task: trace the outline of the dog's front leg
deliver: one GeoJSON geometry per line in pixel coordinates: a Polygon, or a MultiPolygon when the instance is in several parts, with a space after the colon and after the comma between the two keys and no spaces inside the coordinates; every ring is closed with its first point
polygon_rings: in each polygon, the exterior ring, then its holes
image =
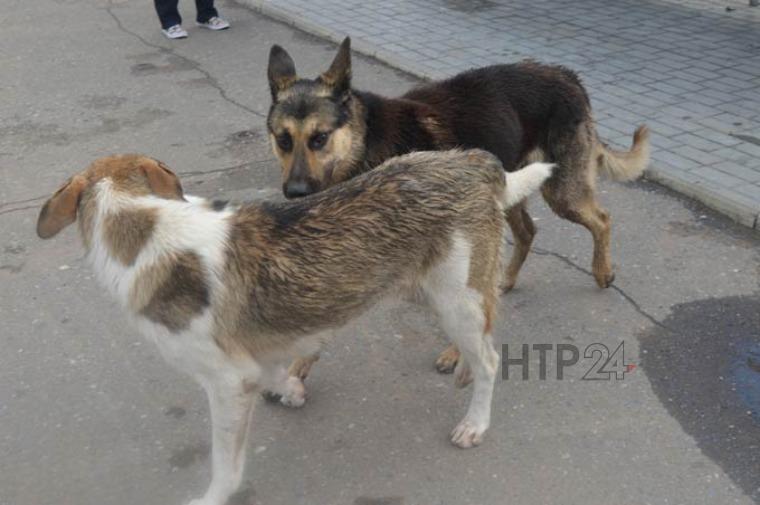
{"type": "Polygon", "coordinates": [[[237,379],[232,382],[221,380],[204,384],[209,399],[212,427],[212,481],[203,498],[191,501],[189,505],[225,505],[230,497],[239,488],[244,467],[248,430],[258,389],[237,379]]]}

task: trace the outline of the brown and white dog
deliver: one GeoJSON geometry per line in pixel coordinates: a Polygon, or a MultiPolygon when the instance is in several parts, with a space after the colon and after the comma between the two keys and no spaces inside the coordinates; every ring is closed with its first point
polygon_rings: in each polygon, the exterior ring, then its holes
{"type": "Polygon", "coordinates": [[[315,351],[324,332],[347,322],[381,299],[413,288],[426,296],[450,339],[457,344],[464,358],[456,370],[458,386],[474,381],[474,391],[467,413],[451,434],[452,442],[463,449],[479,444],[490,422],[491,399],[499,360],[492,343],[491,331],[500,279],[505,210],[523,200],[550,176],[552,165],[537,163],[505,176],[501,163],[490,153],[474,151],[421,152],[389,160],[380,168],[315,195],[290,202],[218,207],[201,198],[185,195],[177,177],[162,163],[139,154],[104,157],[73,177],[46,202],[38,219],[37,234],[48,239],[77,219],[88,259],[101,282],[112,292],[145,336],[156,343],[167,361],[196,378],[209,396],[213,437],[213,479],[204,497],[191,503],[198,505],[223,505],[238,487],[242,476],[249,423],[257,393],[265,388],[283,396],[283,402],[298,406],[304,402],[303,384],[296,378],[288,376],[285,365],[292,357],[315,351]]]}

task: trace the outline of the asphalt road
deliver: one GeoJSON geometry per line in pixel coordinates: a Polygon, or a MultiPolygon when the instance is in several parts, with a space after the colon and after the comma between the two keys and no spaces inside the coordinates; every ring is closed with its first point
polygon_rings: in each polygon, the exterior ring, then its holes
{"type": "MultiPolygon", "coordinates": [[[[530,354],[529,380],[522,380],[519,366],[497,385],[492,426],[482,447],[464,452],[451,446],[446,435],[464,413],[470,392],[454,389],[452,377],[438,375],[431,364],[444,342],[429,315],[419,306],[382,306],[346,328],[328,347],[308,382],[310,397],[304,409],[292,410],[261,402],[255,414],[244,491],[235,499],[236,505],[352,505],[735,504],[760,503],[760,238],[755,234],[654,185],[642,182],[628,185],[602,183],[600,197],[613,216],[613,254],[618,276],[613,289],[597,290],[589,272],[592,240],[585,230],[554,217],[540,200],[531,205],[540,232],[516,290],[503,298],[496,338],[518,355],[522,344],[551,344],[546,380],[539,380],[539,352],[530,354]],[[595,361],[582,355],[593,342],[613,350],[624,342],[625,364],[635,365],[622,380],[582,380],[595,361]],[[576,345],[582,359],[556,380],[556,344],[576,345]]],[[[102,154],[139,151],[161,159],[181,173],[187,192],[238,199],[279,198],[279,173],[267,144],[264,119],[270,99],[265,76],[268,47],[277,42],[292,51],[302,75],[314,75],[328,65],[335,47],[223,1],[219,7],[234,26],[227,32],[213,33],[191,28],[188,40],[171,42],[161,37],[151,1],[15,0],[0,13],[0,505],[178,505],[203,492],[210,476],[208,415],[203,392],[184,376],[167,368],[151,346],[142,340],[92,278],[73,227],[50,242],[36,239],[34,226],[40,204],[66,178],[102,154]]],[[[373,61],[355,58],[355,85],[393,95],[413,84],[413,80],[373,61]]],[[[187,21],[193,21],[192,2],[180,2],[187,21]]]]}

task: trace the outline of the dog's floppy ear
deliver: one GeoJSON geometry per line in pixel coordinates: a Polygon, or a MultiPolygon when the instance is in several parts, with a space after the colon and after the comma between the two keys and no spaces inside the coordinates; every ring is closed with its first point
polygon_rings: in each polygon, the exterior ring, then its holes
{"type": "Polygon", "coordinates": [[[284,48],[278,45],[273,45],[270,51],[268,70],[268,79],[273,100],[276,100],[278,93],[291,86],[297,79],[295,65],[293,60],[284,48]]]}
{"type": "Polygon", "coordinates": [[[341,44],[335,57],[329,69],[320,76],[320,80],[325,84],[333,89],[335,94],[340,95],[345,94],[350,90],[351,82],[351,61],[350,46],[351,42],[350,37],[346,37],[341,44]]]}
{"type": "Polygon", "coordinates": [[[87,187],[88,183],[87,179],[80,175],[75,175],[60,188],[53,195],[43,206],[39,215],[37,225],[37,233],[40,238],[47,239],[54,236],[67,226],[71,224],[76,220],[77,208],[82,191],[87,187]]]}
{"type": "Polygon", "coordinates": [[[147,179],[152,192],[158,196],[169,199],[184,199],[183,189],[177,176],[162,162],[150,158],[148,162],[141,164],[141,168],[147,179]]]}

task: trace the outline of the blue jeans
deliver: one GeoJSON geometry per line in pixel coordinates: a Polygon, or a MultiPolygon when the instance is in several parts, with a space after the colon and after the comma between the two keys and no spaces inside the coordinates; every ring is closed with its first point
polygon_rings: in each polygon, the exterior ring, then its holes
{"type": "MultiPolygon", "coordinates": [[[[155,7],[163,29],[166,29],[177,24],[181,24],[182,20],[178,10],[178,0],[155,0],[155,7]]],[[[214,0],[195,0],[197,13],[196,21],[204,23],[213,17],[218,16],[218,13],[214,6],[214,0]]]]}

